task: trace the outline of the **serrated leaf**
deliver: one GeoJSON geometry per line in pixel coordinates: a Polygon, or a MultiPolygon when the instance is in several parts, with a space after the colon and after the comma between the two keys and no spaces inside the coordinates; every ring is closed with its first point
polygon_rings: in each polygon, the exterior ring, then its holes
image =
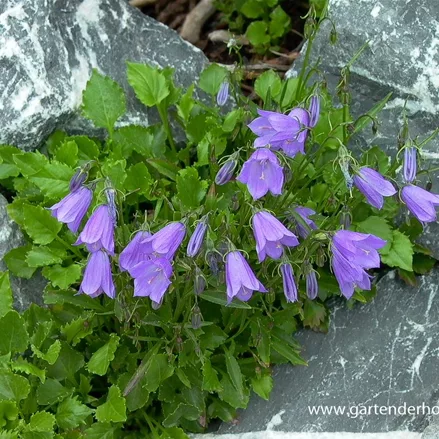
{"type": "MultiPolygon", "coordinates": [[[[128,410],[132,412],[141,408],[145,406],[149,399],[149,391],[144,387],[145,381],[145,376],[139,382],[125,397],[128,410]]],[[[117,383],[119,388],[125,389],[129,382],[131,378],[131,374],[127,373],[121,375],[117,383]]]]}
{"type": "Polygon", "coordinates": [[[109,390],[108,396],[106,402],[98,407],[96,411],[96,419],[100,422],[125,422],[127,418],[126,415],[126,406],[125,399],[121,396],[121,392],[117,386],[113,385],[109,390]]]}
{"type": "Polygon", "coordinates": [[[68,323],[61,328],[61,332],[66,338],[67,342],[73,346],[75,346],[84,338],[93,333],[93,324],[94,312],[87,312],[86,314],[79,316],[68,323]]]}
{"type": "Polygon", "coordinates": [[[268,400],[273,387],[273,380],[271,376],[269,375],[262,375],[264,376],[254,378],[251,380],[253,391],[257,394],[262,398],[266,400],[268,400]]]}
{"type": "Polygon", "coordinates": [[[71,391],[60,384],[56,379],[48,378],[45,383],[39,385],[37,389],[36,395],[37,401],[39,405],[51,405],[57,402],[62,400],[69,395],[70,395],[71,391]]]}
{"type": "Polygon", "coordinates": [[[110,179],[113,185],[116,189],[123,190],[123,185],[127,175],[125,171],[126,165],[126,160],[119,160],[115,161],[111,160],[107,160],[103,165],[102,168],[104,175],[110,179]]]}
{"type": "Polygon", "coordinates": [[[61,350],[58,358],[56,362],[52,365],[47,368],[47,372],[49,376],[59,380],[62,380],[68,378],[72,378],[77,371],[83,367],[84,363],[83,355],[79,352],[73,349],[65,342],[61,342],[61,350]]]}
{"type": "Polygon", "coordinates": [[[23,206],[24,220],[24,228],[28,235],[33,239],[35,243],[44,245],[49,244],[55,239],[62,227],[62,224],[57,221],[50,213],[51,212],[39,206],[25,205],[23,206]]]}
{"type": "Polygon", "coordinates": [[[12,310],[13,296],[10,284],[9,276],[9,272],[0,272],[0,319],[12,310]]]}
{"type": "Polygon", "coordinates": [[[30,279],[36,270],[36,267],[29,267],[26,261],[27,253],[32,247],[29,243],[28,245],[12,249],[4,256],[4,260],[10,272],[19,277],[30,279]]]}
{"type": "Polygon", "coordinates": [[[218,326],[212,325],[207,327],[203,327],[204,334],[200,335],[199,338],[200,346],[203,350],[207,349],[212,351],[223,344],[228,337],[226,333],[218,326]]]}
{"type": "Polygon", "coordinates": [[[169,89],[166,83],[166,79],[165,75],[149,65],[134,63],[127,63],[128,73],[128,82],[134,90],[137,97],[142,103],[148,107],[151,107],[160,104],[170,93],[169,89]]]}
{"type": "Polygon", "coordinates": [[[58,249],[45,246],[34,246],[27,254],[26,258],[26,262],[29,267],[41,267],[61,263],[65,254],[65,249],[58,249]]]}
{"type": "Polygon", "coordinates": [[[138,163],[130,167],[127,171],[127,178],[125,182],[125,188],[130,191],[137,190],[137,193],[142,195],[149,196],[151,187],[153,183],[153,180],[145,164],[143,163],[138,163]]]}
{"type": "Polygon", "coordinates": [[[29,383],[27,379],[19,375],[14,374],[9,372],[2,372],[0,375],[0,400],[14,400],[18,402],[26,398],[30,391],[30,387],[29,383]]]}
{"type": "Polygon", "coordinates": [[[195,104],[193,97],[194,87],[193,83],[182,96],[178,105],[177,106],[177,111],[182,120],[186,122],[189,120],[192,110],[195,104]]]}
{"type": "Polygon", "coordinates": [[[267,95],[274,99],[280,94],[282,87],[281,79],[278,74],[271,70],[268,70],[258,77],[258,78],[255,82],[255,92],[262,98],[264,102],[267,100],[267,95]]]}
{"type": "Polygon", "coordinates": [[[280,338],[271,332],[271,347],[278,353],[282,356],[290,361],[294,365],[307,365],[306,361],[302,359],[296,347],[290,344],[285,340],[280,338]]]}
{"type": "Polygon", "coordinates": [[[267,24],[263,21],[253,21],[248,27],[246,32],[246,36],[250,42],[254,46],[263,46],[269,44],[270,41],[270,37],[267,33],[268,29],[267,24]]]}
{"type": "Polygon", "coordinates": [[[271,13],[270,16],[271,20],[269,26],[269,32],[271,36],[275,38],[279,38],[283,36],[289,29],[291,20],[287,13],[283,10],[281,6],[277,6],[271,13]]]}
{"type": "Polygon", "coordinates": [[[240,399],[244,398],[243,379],[242,372],[236,359],[230,352],[229,350],[225,349],[225,356],[226,368],[230,379],[233,385],[238,393],[240,399]]]}
{"type": "Polygon", "coordinates": [[[380,250],[382,262],[392,267],[398,267],[408,271],[413,271],[413,244],[407,236],[395,229],[393,232],[392,242],[380,250]]]}
{"type": "Polygon", "coordinates": [[[360,232],[375,235],[391,243],[393,236],[392,230],[385,218],[374,216],[369,216],[366,220],[361,222],[357,224],[357,230],[360,232]]]}
{"type": "Polygon", "coordinates": [[[186,208],[194,208],[198,207],[206,195],[208,186],[208,182],[200,179],[197,170],[194,168],[185,168],[179,172],[176,180],[177,186],[177,196],[186,208]]]}
{"type": "Polygon", "coordinates": [[[89,428],[85,432],[85,439],[114,439],[115,429],[111,424],[107,423],[103,423],[99,422],[100,423],[95,423],[89,428]]]}
{"type": "Polygon", "coordinates": [[[174,367],[169,363],[168,356],[164,354],[157,354],[149,359],[146,368],[144,386],[150,393],[156,391],[161,383],[172,375],[174,371],[174,367]]]}
{"type": "Polygon", "coordinates": [[[99,302],[84,294],[82,295],[75,295],[75,292],[71,290],[63,291],[46,289],[44,293],[44,301],[46,305],[63,304],[68,303],[79,307],[82,309],[92,309],[100,312],[104,312],[107,310],[99,302]]]}
{"type": "Polygon", "coordinates": [[[62,289],[67,289],[71,285],[78,281],[81,275],[82,270],[80,265],[74,264],[67,267],[63,267],[60,265],[55,265],[51,267],[46,267],[41,271],[44,277],[51,281],[52,285],[53,285],[62,289]]]}
{"type": "Polygon", "coordinates": [[[114,125],[118,118],[124,114],[126,110],[126,102],[123,90],[117,83],[108,77],[101,75],[95,68],[91,77],[87,84],[86,88],[83,93],[83,98],[82,111],[84,116],[92,121],[98,127],[105,128],[111,133],[113,130],[114,125]]]}
{"type": "Polygon", "coordinates": [[[245,302],[240,302],[242,301],[235,300],[229,303],[225,297],[224,291],[208,291],[203,293],[200,297],[204,300],[214,303],[229,307],[229,308],[248,309],[253,309],[250,305],[245,302]]]}
{"type": "Polygon", "coordinates": [[[155,156],[153,145],[153,136],[151,133],[149,128],[141,126],[131,125],[120,128],[116,130],[113,136],[113,141],[121,145],[124,156],[127,157],[134,151],[140,154],[145,158],[150,158],[155,156]]]}
{"type": "Polygon", "coordinates": [[[28,343],[28,333],[27,333],[24,319],[15,311],[10,311],[0,318],[0,354],[6,354],[10,352],[14,353],[17,352],[23,352],[26,350],[28,343]]]}
{"type": "Polygon", "coordinates": [[[16,403],[12,401],[0,401],[0,439],[1,437],[1,432],[3,428],[7,426],[10,422],[15,420],[18,416],[18,409],[16,403]]]}
{"type": "Polygon", "coordinates": [[[17,154],[22,154],[22,151],[15,147],[6,145],[0,145],[0,180],[18,176],[20,172],[14,160],[14,156],[17,154]]]}
{"type": "Polygon", "coordinates": [[[24,153],[14,155],[13,159],[18,168],[23,176],[27,178],[35,174],[45,167],[49,163],[46,157],[38,151],[34,152],[22,152],[24,153]]]}
{"type": "Polygon", "coordinates": [[[35,356],[38,358],[45,360],[48,364],[53,365],[57,360],[59,356],[61,349],[61,344],[60,340],[56,340],[53,344],[51,344],[46,353],[44,353],[38,349],[35,345],[31,345],[31,348],[35,356]]]}
{"type": "Polygon", "coordinates": [[[195,420],[199,418],[200,414],[199,410],[195,407],[189,404],[179,403],[175,408],[163,421],[163,426],[167,427],[174,427],[180,424],[180,419],[182,418],[190,420],[195,420]]]}
{"type": "Polygon", "coordinates": [[[220,399],[224,401],[230,405],[235,408],[246,408],[249,400],[249,395],[250,393],[247,387],[243,389],[243,393],[238,392],[227,375],[223,375],[220,382],[223,390],[218,393],[220,399]]]}
{"type": "Polygon", "coordinates": [[[225,68],[220,66],[217,64],[211,64],[201,73],[198,85],[202,90],[209,94],[213,96],[217,94],[223,81],[227,78],[228,72],[225,68]]]}
{"type": "Polygon", "coordinates": [[[202,389],[209,392],[221,391],[222,389],[221,385],[219,381],[217,372],[212,366],[210,360],[206,358],[202,367],[203,379],[202,389]]]}
{"type": "Polygon", "coordinates": [[[175,181],[177,177],[177,173],[179,172],[180,168],[174,164],[171,163],[165,160],[157,159],[149,159],[145,162],[151,166],[161,174],[165,176],[174,181],[175,181]]]}
{"type": "Polygon", "coordinates": [[[55,421],[55,417],[53,414],[43,411],[41,411],[36,413],[31,416],[28,428],[32,431],[47,432],[52,432],[54,427],[55,421]]]}
{"type": "Polygon", "coordinates": [[[72,136],[67,139],[75,141],[78,148],[78,157],[80,161],[85,162],[99,158],[99,144],[95,141],[85,136],[72,136]]]}
{"type": "Polygon", "coordinates": [[[74,140],[69,140],[61,145],[55,152],[55,159],[60,162],[66,164],[71,167],[75,167],[78,161],[78,146],[74,140]]]}
{"type": "Polygon", "coordinates": [[[69,187],[69,183],[75,171],[70,167],[62,163],[56,162],[51,162],[35,174],[28,179],[37,186],[42,192],[44,196],[50,199],[58,201],[68,193],[69,187]]]}
{"type": "Polygon", "coordinates": [[[22,358],[20,356],[17,360],[12,362],[11,367],[13,371],[17,372],[21,372],[29,375],[33,375],[39,378],[42,383],[44,383],[46,378],[45,375],[45,370],[39,368],[33,364],[28,362],[22,358]]]}
{"type": "Polygon", "coordinates": [[[92,414],[93,410],[78,401],[77,396],[66,399],[59,404],[57,409],[56,416],[56,421],[59,427],[63,429],[68,430],[75,428],[85,423],[86,418],[92,414]]]}
{"type": "Polygon", "coordinates": [[[116,334],[111,334],[110,339],[107,343],[96,351],[92,356],[89,361],[87,365],[87,369],[92,373],[102,376],[106,374],[109,366],[111,362],[114,358],[114,355],[118,346],[120,338],[116,334]]]}

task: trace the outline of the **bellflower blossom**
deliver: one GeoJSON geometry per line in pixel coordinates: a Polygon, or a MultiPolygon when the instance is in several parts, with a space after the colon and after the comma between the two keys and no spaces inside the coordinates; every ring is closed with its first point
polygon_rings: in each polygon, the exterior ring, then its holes
{"type": "Polygon", "coordinates": [[[116,224],[117,220],[117,215],[118,215],[117,211],[116,202],[116,193],[115,189],[109,187],[105,189],[105,193],[107,200],[107,204],[109,208],[109,211],[113,220],[114,224],[116,224]]]}
{"type": "Polygon", "coordinates": [[[316,273],[313,269],[306,276],[306,291],[307,295],[310,300],[313,300],[317,297],[319,289],[318,284],[316,273]]]}
{"type": "Polygon", "coordinates": [[[119,266],[122,271],[127,271],[139,263],[149,260],[151,257],[149,253],[145,250],[149,247],[145,244],[142,244],[142,241],[153,235],[146,231],[139,231],[129,243],[121,253],[119,257],[119,266]]]}
{"type": "Polygon", "coordinates": [[[267,255],[274,259],[278,259],[283,255],[283,246],[293,247],[299,244],[297,237],[290,231],[277,219],[272,215],[265,211],[260,211],[253,216],[253,231],[256,242],[256,246],[259,262],[264,261],[267,255]]]}
{"type": "Polygon", "coordinates": [[[229,94],[229,83],[228,81],[224,81],[221,85],[219,91],[217,95],[217,103],[219,106],[223,106],[226,104],[229,94]]]}
{"type": "Polygon", "coordinates": [[[404,162],[403,169],[404,179],[406,183],[411,183],[415,180],[417,172],[417,149],[414,147],[407,147],[404,151],[404,162]]]}
{"type": "Polygon", "coordinates": [[[285,263],[280,266],[280,270],[282,275],[284,293],[288,303],[298,301],[298,292],[293,270],[291,264],[285,263]]]}
{"type": "Polygon", "coordinates": [[[366,198],[369,204],[378,209],[382,209],[384,202],[383,196],[389,197],[393,195],[397,192],[392,183],[385,179],[379,172],[367,167],[364,167],[359,170],[357,175],[354,176],[354,184],[366,198]]]}
{"type": "Polygon", "coordinates": [[[254,291],[267,292],[264,286],[258,280],[242,254],[238,251],[232,251],[226,255],[226,275],[227,299],[229,304],[235,296],[242,301],[247,301],[251,298],[254,291]]]}
{"type": "Polygon", "coordinates": [[[414,185],[404,186],[401,192],[401,198],[411,213],[421,222],[427,223],[437,221],[437,216],[435,206],[439,206],[439,194],[431,193],[424,189],[414,185]]]}
{"type": "Polygon", "coordinates": [[[278,160],[275,154],[266,148],[261,148],[254,152],[249,159],[245,162],[237,180],[247,185],[248,189],[254,200],[256,200],[262,197],[269,191],[274,195],[280,195],[282,192],[282,188],[284,180],[283,169],[280,165],[278,160]]]}
{"type": "MultiPolygon", "coordinates": [[[[317,227],[314,221],[308,218],[308,217],[316,214],[316,212],[310,208],[299,206],[294,209],[296,213],[300,215],[301,219],[308,225],[309,229],[316,230],[317,227]]],[[[304,240],[309,234],[309,230],[305,227],[298,221],[293,219],[296,224],[296,229],[299,236],[304,240]]]]}
{"type": "Polygon", "coordinates": [[[60,222],[67,224],[68,228],[74,233],[78,231],[80,224],[90,205],[93,197],[93,192],[88,188],[83,186],[69,194],[60,201],[51,207],[52,215],[60,222]]]}
{"type": "Polygon", "coordinates": [[[170,278],[172,275],[172,266],[167,258],[162,257],[162,258],[153,259],[149,261],[141,262],[128,270],[130,274],[134,279],[134,296],[148,297],[157,305],[161,304],[164,295],[171,283],[170,278]]]}
{"type": "Polygon", "coordinates": [[[109,257],[104,251],[100,250],[92,253],[87,264],[82,282],[80,286],[79,293],[84,293],[93,298],[94,298],[104,293],[109,297],[113,299],[115,298],[115,288],[112,277],[111,268],[109,257]]]}
{"type": "Polygon", "coordinates": [[[380,258],[377,250],[385,246],[387,242],[373,235],[354,232],[343,230],[336,232],[333,238],[331,248],[333,255],[331,263],[332,269],[339,284],[342,294],[348,299],[352,297],[355,287],[359,287],[365,290],[371,290],[370,275],[364,270],[372,268],[378,268],[380,265],[380,258]]]}
{"type": "Polygon", "coordinates": [[[186,228],[184,224],[180,222],[171,222],[160,230],[156,234],[145,239],[140,243],[145,244],[145,252],[152,256],[161,257],[165,257],[169,260],[172,260],[175,254],[182,242],[186,234],[186,228]]]}
{"type": "Polygon", "coordinates": [[[75,173],[71,179],[69,184],[69,188],[71,192],[73,192],[79,189],[87,179],[87,172],[86,172],[81,168],[79,168],[75,173]]]}
{"type": "Polygon", "coordinates": [[[99,206],[93,213],[87,222],[74,245],[86,244],[89,251],[94,252],[104,248],[110,255],[114,256],[114,223],[109,206],[104,204],[99,206]]]}
{"type": "Polygon", "coordinates": [[[190,257],[195,257],[201,249],[207,229],[208,225],[207,224],[207,216],[205,216],[197,225],[188,243],[187,248],[187,255],[190,257]]]}
{"type": "Polygon", "coordinates": [[[320,100],[319,96],[315,95],[311,97],[311,100],[309,110],[308,109],[310,116],[309,126],[310,128],[314,128],[317,124],[319,118],[320,112],[320,100]]]}

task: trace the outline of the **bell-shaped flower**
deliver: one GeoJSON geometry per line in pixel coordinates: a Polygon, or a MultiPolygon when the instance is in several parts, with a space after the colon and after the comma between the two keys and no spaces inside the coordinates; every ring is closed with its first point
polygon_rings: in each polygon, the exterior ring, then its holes
{"type": "Polygon", "coordinates": [[[317,226],[313,220],[308,217],[316,214],[316,212],[310,208],[299,206],[294,209],[294,210],[308,227],[307,227],[299,221],[293,218],[294,223],[295,222],[298,235],[304,240],[309,234],[309,230],[316,230],[317,226]]]}
{"type": "Polygon", "coordinates": [[[437,221],[437,215],[435,206],[439,206],[439,194],[431,193],[424,189],[414,185],[404,186],[401,192],[401,198],[409,210],[419,221],[425,223],[437,221]]]}
{"type": "Polygon", "coordinates": [[[153,235],[146,231],[139,231],[129,243],[121,253],[119,257],[119,266],[122,271],[127,271],[139,263],[149,260],[151,258],[150,254],[146,250],[148,249],[148,245],[142,243],[142,241],[153,235]]]}
{"type": "Polygon", "coordinates": [[[264,211],[260,211],[253,216],[253,231],[256,242],[256,246],[259,262],[264,261],[267,255],[274,259],[279,259],[283,253],[284,246],[291,247],[297,246],[299,242],[296,236],[284,226],[281,222],[268,212],[264,211]]]}
{"type": "Polygon", "coordinates": [[[404,179],[406,183],[411,183],[415,180],[417,172],[417,149],[414,147],[407,147],[404,151],[404,158],[403,171],[404,179]]]}
{"type": "Polygon", "coordinates": [[[223,81],[220,87],[219,91],[217,95],[217,103],[219,106],[223,106],[226,104],[229,94],[229,82],[227,81],[223,81]]]}
{"type": "Polygon", "coordinates": [[[147,261],[141,262],[128,270],[130,274],[134,279],[134,296],[144,297],[148,297],[157,305],[161,304],[164,295],[171,283],[170,279],[172,275],[172,267],[168,259],[163,257],[161,258],[154,259],[147,261]]]}
{"type": "Polygon", "coordinates": [[[234,175],[234,171],[237,165],[237,160],[234,158],[230,158],[232,159],[227,160],[219,170],[215,178],[215,183],[218,185],[223,185],[230,181],[234,175]]]}
{"type": "Polygon", "coordinates": [[[251,268],[243,256],[239,251],[232,251],[226,255],[226,276],[227,298],[229,304],[235,297],[242,301],[247,301],[251,298],[254,291],[267,292],[265,288],[256,277],[251,268]]]}
{"type": "Polygon", "coordinates": [[[319,118],[320,112],[320,100],[319,96],[315,95],[311,97],[311,100],[309,110],[308,109],[310,116],[309,126],[310,128],[314,128],[317,124],[319,118]]]}
{"type": "Polygon", "coordinates": [[[314,300],[317,297],[319,289],[318,284],[316,273],[313,269],[306,274],[306,291],[307,295],[310,300],[314,300]]]}
{"type": "Polygon", "coordinates": [[[68,228],[75,234],[78,230],[80,225],[91,203],[93,196],[92,191],[86,187],[82,186],[70,193],[59,202],[51,207],[52,215],[60,222],[67,224],[68,228]]]}
{"type": "Polygon", "coordinates": [[[90,217],[74,245],[86,244],[89,251],[94,252],[104,248],[110,255],[114,256],[114,224],[112,215],[108,206],[104,204],[96,208],[96,209],[90,217]]]}
{"type": "Polygon", "coordinates": [[[298,292],[293,270],[291,264],[285,263],[280,266],[280,270],[282,275],[284,293],[287,300],[287,302],[296,302],[298,299],[298,292]]]}
{"type": "Polygon", "coordinates": [[[254,152],[249,159],[245,162],[237,180],[247,185],[247,187],[254,200],[256,200],[264,196],[269,191],[274,195],[281,195],[284,179],[283,169],[280,165],[278,160],[275,154],[266,148],[261,148],[254,152]]]}
{"type": "Polygon", "coordinates": [[[88,173],[83,168],[79,168],[75,173],[71,179],[69,184],[69,188],[71,192],[73,192],[79,189],[83,184],[86,180],[88,176],[88,173]]]}
{"type": "Polygon", "coordinates": [[[378,209],[382,209],[384,202],[383,196],[389,197],[393,195],[397,192],[392,183],[385,179],[379,172],[367,167],[363,167],[358,172],[353,178],[355,186],[361,191],[366,198],[369,204],[378,209]]]}
{"type": "Polygon", "coordinates": [[[108,254],[101,250],[91,253],[89,260],[87,264],[82,282],[80,286],[79,293],[84,293],[93,298],[105,293],[109,297],[113,299],[115,298],[115,288],[112,276],[110,262],[108,254]]]}
{"type": "Polygon", "coordinates": [[[141,243],[145,245],[145,251],[153,257],[165,257],[169,260],[172,260],[176,252],[184,239],[186,232],[186,228],[184,224],[180,222],[171,222],[155,234],[143,240],[141,243]]]}
{"type": "Polygon", "coordinates": [[[200,221],[197,225],[188,243],[187,250],[187,255],[190,257],[195,257],[201,249],[208,226],[207,221],[207,214],[200,221]]]}

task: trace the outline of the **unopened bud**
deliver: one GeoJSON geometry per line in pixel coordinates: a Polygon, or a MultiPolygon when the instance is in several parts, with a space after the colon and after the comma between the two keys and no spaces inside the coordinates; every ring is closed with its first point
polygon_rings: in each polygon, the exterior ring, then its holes
{"type": "Polygon", "coordinates": [[[217,104],[220,106],[224,106],[227,101],[229,94],[229,82],[227,81],[223,81],[220,87],[220,89],[217,95],[217,104]]]}
{"type": "Polygon", "coordinates": [[[193,311],[192,309],[191,324],[193,329],[198,329],[201,327],[202,319],[200,308],[198,306],[194,306],[193,311]]]}
{"type": "Polygon", "coordinates": [[[326,260],[326,256],[324,248],[321,246],[316,250],[315,262],[318,267],[324,267],[326,260]]]}
{"type": "Polygon", "coordinates": [[[206,260],[211,272],[214,276],[218,276],[219,272],[219,268],[218,264],[219,260],[219,256],[216,252],[212,251],[213,252],[208,252],[206,256],[206,260]]]}
{"type": "Polygon", "coordinates": [[[205,215],[200,221],[197,225],[189,241],[187,248],[187,255],[190,257],[195,257],[201,249],[207,229],[208,225],[207,224],[208,219],[208,215],[205,215]]]}
{"type": "Polygon", "coordinates": [[[232,158],[232,159],[227,160],[218,172],[215,178],[215,183],[218,185],[223,185],[230,181],[234,174],[234,171],[237,165],[237,160],[236,160],[232,158]]]}
{"type": "Polygon", "coordinates": [[[206,286],[206,280],[203,274],[199,268],[197,267],[195,272],[194,285],[194,294],[199,295],[205,290],[206,286]]]}
{"type": "Polygon", "coordinates": [[[330,42],[332,45],[336,44],[338,36],[337,37],[337,33],[335,29],[336,28],[332,28],[329,36],[330,42]]]}
{"type": "Polygon", "coordinates": [[[71,179],[69,184],[69,188],[71,192],[74,192],[82,186],[82,185],[86,180],[88,176],[87,172],[80,168],[75,173],[71,179]]]}
{"type": "Polygon", "coordinates": [[[352,221],[352,217],[350,212],[346,209],[345,209],[341,212],[340,217],[340,223],[343,227],[346,231],[347,230],[350,228],[352,221]]]}

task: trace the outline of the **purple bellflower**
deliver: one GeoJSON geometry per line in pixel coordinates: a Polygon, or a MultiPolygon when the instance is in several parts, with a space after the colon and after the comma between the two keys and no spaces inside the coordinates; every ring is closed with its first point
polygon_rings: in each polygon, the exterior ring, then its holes
{"type": "Polygon", "coordinates": [[[145,244],[145,251],[153,257],[165,257],[169,260],[172,260],[175,254],[182,242],[186,234],[186,228],[184,224],[180,222],[171,222],[160,230],[156,234],[145,239],[140,243],[145,244]]]}
{"type": "Polygon", "coordinates": [[[333,237],[331,249],[333,254],[331,265],[343,295],[348,299],[352,297],[355,287],[359,287],[366,291],[371,289],[370,276],[365,270],[372,268],[378,268],[380,265],[380,258],[377,250],[385,246],[387,242],[373,235],[354,232],[343,230],[339,230],[333,237]]]}
{"type": "Polygon", "coordinates": [[[102,249],[105,249],[110,255],[114,256],[114,223],[109,206],[104,204],[97,207],[87,222],[74,245],[87,244],[87,247],[90,252],[94,252],[102,249]]]}
{"type": "Polygon", "coordinates": [[[74,233],[78,231],[80,224],[90,205],[93,197],[92,191],[86,187],[82,186],[69,194],[60,201],[51,207],[52,214],[59,222],[66,223],[69,229],[74,233]]]}
{"type": "Polygon", "coordinates": [[[319,118],[320,112],[320,100],[319,96],[315,95],[313,96],[312,96],[309,108],[309,112],[310,116],[309,126],[310,128],[314,128],[317,124],[319,118]]]}
{"type": "Polygon", "coordinates": [[[104,293],[109,297],[113,299],[115,298],[115,288],[112,277],[111,268],[109,257],[104,251],[100,250],[92,253],[87,264],[82,282],[78,293],[84,293],[93,298],[94,298],[104,293]]]}
{"type": "Polygon", "coordinates": [[[172,266],[168,259],[164,257],[142,262],[131,268],[129,270],[130,275],[135,279],[134,284],[134,296],[148,297],[157,305],[161,304],[164,295],[171,283],[170,278],[172,275],[172,266]]]}
{"type": "Polygon", "coordinates": [[[313,300],[317,297],[319,289],[318,284],[316,273],[313,269],[306,276],[306,291],[307,295],[310,300],[313,300]]]}
{"type": "Polygon", "coordinates": [[[228,160],[227,160],[219,170],[215,178],[215,183],[218,185],[223,185],[230,181],[234,175],[234,171],[237,165],[237,160],[233,158],[232,158],[228,160]]]}
{"type": "Polygon", "coordinates": [[[86,171],[85,171],[81,168],[79,168],[75,173],[71,179],[69,184],[69,188],[71,192],[74,192],[80,188],[86,180],[88,175],[86,171]]]}
{"type": "Polygon", "coordinates": [[[113,222],[116,226],[118,212],[117,214],[116,199],[116,193],[115,189],[109,187],[105,189],[105,193],[107,200],[107,202],[111,216],[113,220],[113,222]]]}
{"type": "Polygon", "coordinates": [[[232,251],[226,255],[226,275],[227,299],[229,304],[233,299],[235,297],[242,301],[247,301],[251,298],[254,291],[267,292],[264,286],[258,280],[242,254],[238,251],[232,251]]]}
{"type": "Polygon", "coordinates": [[[254,200],[256,200],[264,196],[269,191],[274,195],[280,195],[282,192],[282,188],[284,180],[283,169],[280,165],[278,160],[275,154],[266,148],[261,148],[254,152],[249,159],[245,162],[237,180],[247,185],[248,189],[254,200]]]}
{"type": "Polygon", "coordinates": [[[122,271],[127,271],[139,263],[149,260],[151,258],[149,253],[145,250],[149,247],[145,244],[142,244],[142,241],[153,235],[146,231],[139,231],[129,243],[121,253],[119,257],[119,266],[122,271]]]}
{"type": "MultiPolygon", "coordinates": [[[[308,218],[308,217],[316,214],[316,212],[310,208],[304,207],[299,206],[294,209],[297,214],[299,214],[303,221],[308,225],[309,229],[316,230],[317,227],[314,221],[308,218]]],[[[309,235],[309,231],[304,225],[299,223],[299,221],[295,221],[296,225],[297,234],[303,239],[304,239],[309,235]]]]}
{"type": "Polygon", "coordinates": [[[197,225],[188,243],[187,250],[187,255],[190,257],[195,257],[201,249],[208,226],[207,221],[207,216],[203,217],[197,225]]]}
{"type": "Polygon", "coordinates": [[[282,275],[284,292],[287,302],[296,302],[298,299],[298,292],[293,270],[291,264],[285,263],[280,266],[280,270],[282,275]]]}
{"type": "Polygon", "coordinates": [[[264,261],[267,255],[274,259],[278,259],[282,256],[284,246],[291,247],[297,246],[299,242],[296,236],[284,226],[281,222],[268,212],[264,211],[260,211],[253,216],[253,231],[256,242],[256,246],[259,262],[264,261]]]}
{"type": "Polygon", "coordinates": [[[409,210],[420,222],[427,223],[436,221],[437,217],[435,206],[439,206],[439,194],[430,193],[429,191],[414,185],[404,186],[401,192],[401,198],[409,210]]]}
{"type": "Polygon", "coordinates": [[[217,103],[219,106],[223,106],[226,104],[229,94],[229,83],[228,81],[224,81],[221,85],[219,91],[217,95],[217,103]]]}
{"type": "Polygon", "coordinates": [[[354,176],[354,184],[366,198],[369,204],[378,209],[382,209],[384,202],[383,196],[389,197],[393,195],[397,192],[392,183],[385,179],[379,172],[367,167],[364,167],[359,170],[357,175],[354,176]]]}
{"type": "Polygon", "coordinates": [[[417,172],[417,149],[414,147],[407,147],[404,151],[404,162],[403,169],[404,179],[406,183],[411,183],[415,180],[417,172]]]}

